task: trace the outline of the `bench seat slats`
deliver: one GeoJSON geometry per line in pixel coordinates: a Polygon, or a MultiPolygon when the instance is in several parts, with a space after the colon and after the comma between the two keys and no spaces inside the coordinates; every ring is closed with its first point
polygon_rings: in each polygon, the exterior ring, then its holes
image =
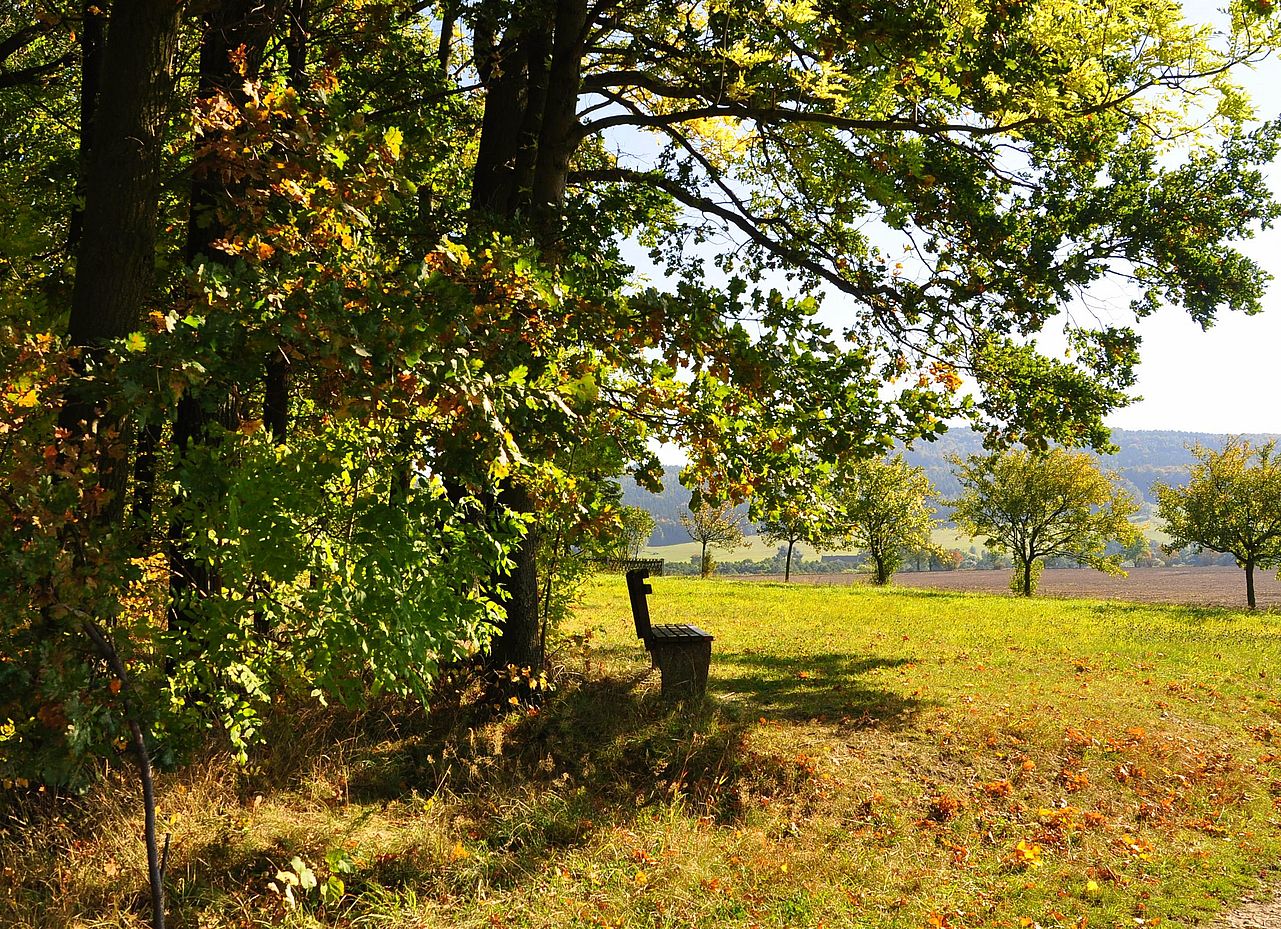
{"type": "Polygon", "coordinates": [[[650,639],[673,640],[680,639],[713,641],[714,636],[698,627],[687,624],[662,624],[651,626],[650,639]]]}

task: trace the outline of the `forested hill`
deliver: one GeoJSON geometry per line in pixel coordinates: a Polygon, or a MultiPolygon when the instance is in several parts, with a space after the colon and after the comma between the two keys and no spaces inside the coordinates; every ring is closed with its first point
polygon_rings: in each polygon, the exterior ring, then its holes
{"type": "MultiPolygon", "coordinates": [[[[1228,436],[1222,434],[1186,432],[1166,430],[1116,430],[1111,434],[1119,452],[1101,458],[1105,467],[1119,472],[1133,494],[1143,500],[1155,503],[1150,486],[1155,482],[1181,483],[1192,461],[1188,446],[1197,443],[1214,448],[1220,448],[1228,436]]],[[[689,491],[679,485],[679,465],[665,468],[663,494],[654,495],[642,489],[629,479],[623,481],[623,499],[626,504],[642,507],[654,517],[657,527],[650,544],[662,545],[689,541],[688,536],[679,524],[679,517],[689,502],[689,491]]],[[[947,459],[953,455],[964,456],[982,451],[981,436],[968,430],[955,430],[930,443],[921,443],[904,454],[911,463],[922,467],[943,497],[956,495],[960,490],[947,459]]],[[[1278,437],[1274,435],[1253,434],[1245,436],[1254,443],[1278,437]]]]}

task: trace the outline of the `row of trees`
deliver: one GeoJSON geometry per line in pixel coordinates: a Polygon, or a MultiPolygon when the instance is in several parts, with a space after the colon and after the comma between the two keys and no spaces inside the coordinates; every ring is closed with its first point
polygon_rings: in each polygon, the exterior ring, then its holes
{"type": "MultiPolygon", "coordinates": [[[[907,551],[935,552],[931,536],[935,523],[929,482],[922,469],[909,466],[900,455],[886,460],[876,459],[855,462],[836,470],[823,470],[807,476],[790,475],[753,498],[749,513],[766,540],[784,546],[784,578],[790,580],[794,547],[801,543],[817,548],[853,545],[867,551],[875,566],[875,583],[887,584],[907,551]]],[[[730,503],[704,504],[683,514],[680,521],[691,538],[700,544],[699,566],[702,577],[710,576],[714,564],[708,549],[715,547],[733,549],[743,541],[742,520],[730,503]]]]}
{"type": "MultiPolygon", "coordinates": [[[[1139,505],[1084,453],[1055,449],[1046,452],[1015,450],[953,460],[963,491],[950,505],[959,529],[983,540],[989,549],[1010,554],[1015,564],[1014,590],[1030,597],[1045,559],[1060,558],[1112,572],[1120,571],[1120,555],[1108,553],[1109,543],[1132,544],[1140,534],[1130,522],[1139,505]]],[[[914,553],[943,554],[931,537],[937,526],[934,491],[922,468],[910,466],[899,456],[855,462],[838,469],[820,471],[811,481],[793,480],[770,486],[753,500],[751,513],[767,541],[786,545],[785,580],[790,579],[791,552],[798,542],[816,548],[853,547],[867,553],[875,584],[887,585],[906,557],[914,553]]],[[[702,574],[710,573],[709,545],[733,547],[742,539],[740,521],[730,508],[704,506],[691,512],[684,522],[691,537],[702,544],[702,574]]]]}
{"type": "MultiPolygon", "coordinates": [[[[949,503],[957,529],[983,541],[988,550],[1009,556],[1014,566],[1011,588],[1025,596],[1033,595],[1041,569],[1050,561],[1074,563],[1110,573],[1122,573],[1122,561],[1139,559],[1149,546],[1133,520],[1140,506],[1113,475],[1101,471],[1092,455],[1062,449],[1044,451],[1016,450],[952,460],[963,492],[949,503]]],[[[858,462],[837,472],[823,472],[817,481],[782,483],[754,500],[752,512],[766,540],[786,545],[785,580],[790,579],[792,546],[802,542],[815,548],[854,547],[866,552],[876,584],[887,584],[906,555],[937,553],[930,536],[936,525],[931,501],[935,496],[923,469],[910,467],[897,455],[891,459],[858,462]]],[[[1157,484],[1158,516],[1170,538],[1166,550],[1210,551],[1230,555],[1245,572],[1248,606],[1255,609],[1254,569],[1281,566],[1281,466],[1273,443],[1256,446],[1236,438],[1219,451],[1195,445],[1196,464],[1182,485],[1157,484]]],[[[742,538],[739,520],[729,506],[703,506],[684,520],[691,538],[702,543],[702,575],[710,573],[709,545],[733,548],[742,538]]]]}

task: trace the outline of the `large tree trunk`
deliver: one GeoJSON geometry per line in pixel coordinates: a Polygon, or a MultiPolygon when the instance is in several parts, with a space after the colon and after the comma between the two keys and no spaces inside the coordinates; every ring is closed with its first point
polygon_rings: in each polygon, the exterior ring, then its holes
{"type": "Polygon", "coordinates": [[[92,143],[93,120],[102,79],[103,60],[105,48],[105,12],[90,0],[84,0],[81,5],[82,16],[80,46],[81,57],[80,124],[79,130],[80,164],[76,187],[78,198],[69,218],[67,248],[70,253],[78,246],[83,228],[84,208],[83,204],[87,182],[86,171],[88,156],[92,143]]]}
{"type": "Polygon", "coordinates": [[[1251,558],[1247,558],[1244,567],[1246,579],[1247,599],[1248,608],[1252,610],[1256,609],[1256,599],[1254,579],[1254,560],[1251,558]]]}
{"type": "Polygon", "coordinates": [[[793,540],[788,539],[788,543],[785,567],[785,582],[790,582],[790,570],[792,561],[793,545],[793,540]]]}
{"type": "MultiPolygon", "coordinates": [[[[145,298],[152,287],[160,174],[159,167],[162,135],[167,116],[178,27],[178,5],[172,0],[140,0],[115,5],[100,71],[95,52],[87,52],[85,79],[92,85],[101,74],[100,90],[82,100],[82,108],[92,121],[85,138],[92,139],[84,159],[84,210],[77,226],[77,270],[73,289],[68,332],[71,344],[82,349],[81,368],[92,362],[104,344],[139,328],[145,298]]],[[[101,408],[101,398],[93,395],[91,385],[81,385],[64,401],[59,423],[74,435],[92,432],[109,441],[122,430],[122,416],[101,408]]],[[[104,515],[111,520],[121,517],[126,476],[125,456],[104,447],[98,459],[98,483],[113,494],[104,515]]]]}
{"type": "MultiPolygon", "coordinates": [[[[578,143],[576,118],[587,20],[586,0],[555,0],[551,10],[527,9],[500,39],[478,25],[474,43],[478,71],[487,90],[471,199],[477,232],[484,233],[490,224],[513,232],[534,231],[549,263],[557,260],[561,215],[570,159],[578,143]]],[[[530,532],[515,555],[513,571],[503,584],[508,593],[503,624],[490,659],[500,665],[511,663],[540,670],[543,665],[534,534],[530,532]]],[[[503,500],[518,501],[519,512],[533,512],[528,495],[511,485],[502,491],[503,500]]]]}
{"type": "Polygon", "coordinates": [[[1022,566],[1021,591],[1022,596],[1027,597],[1031,597],[1033,593],[1033,564],[1032,560],[1025,560],[1022,566]]]}
{"type": "MultiPolygon", "coordinates": [[[[492,666],[501,669],[511,666],[530,669],[534,674],[542,668],[542,639],[539,618],[539,597],[536,562],[539,526],[533,522],[513,554],[514,568],[502,583],[507,599],[505,604],[507,620],[491,645],[490,660],[492,666]],[[523,621],[526,616],[533,616],[533,622],[523,621]],[[513,616],[521,621],[513,622],[513,616]]],[[[518,512],[532,512],[532,504],[523,488],[513,486],[504,491],[500,499],[500,504],[518,512]]]]}
{"type": "Polygon", "coordinates": [[[139,326],[143,302],[153,282],[161,139],[167,115],[177,34],[179,5],[172,0],[133,0],[114,5],[104,60],[101,88],[93,118],[92,139],[85,172],[85,201],[69,327],[72,345],[92,347],[128,334],[139,326]]]}

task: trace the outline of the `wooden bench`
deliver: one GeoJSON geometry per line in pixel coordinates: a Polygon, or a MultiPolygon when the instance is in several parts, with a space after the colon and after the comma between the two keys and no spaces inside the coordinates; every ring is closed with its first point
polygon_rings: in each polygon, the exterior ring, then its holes
{"type": "Polygon", "coordinates": [[[644,643],[651,656],[652,665],[660,670],[662,694],[668,697],[702,695],[705,691],[714,636],[699,628],[688,624],[651,624],[647,597],[653,587],[645,581],[649,574],[648,568],[637,568],[626,573],[629,596],[637,635],[644,643]]]}

